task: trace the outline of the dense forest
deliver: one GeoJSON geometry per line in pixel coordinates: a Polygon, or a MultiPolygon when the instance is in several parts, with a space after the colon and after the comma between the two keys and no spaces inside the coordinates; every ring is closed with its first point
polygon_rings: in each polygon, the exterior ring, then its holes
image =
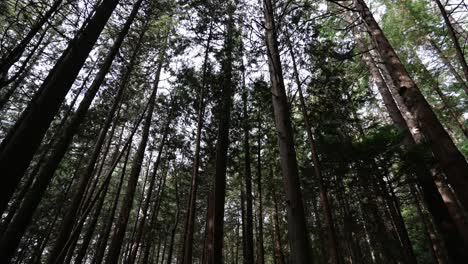
{"type": "Polygon", "coordinates": [[[468,264],[468,3],[463,0],[191,0],[0,0],[0,263],[56,264],[60,263],[251,264],[362,264],[417,264],[468,264]]]}

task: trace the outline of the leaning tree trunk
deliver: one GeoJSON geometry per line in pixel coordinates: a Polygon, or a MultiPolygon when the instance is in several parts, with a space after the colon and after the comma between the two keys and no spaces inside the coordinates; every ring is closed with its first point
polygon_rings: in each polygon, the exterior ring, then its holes
{"type": "Polygon", "coordinates": [[[224,234],[224,212],[226,188],[227,155],[229,144],[229,135],[231,111],[233,87],[232,73],[233,69],[234,31],[234,17],[235,6],[231,1],[227,8],[228,18],[225,44],[224,51],[224,59],[222,66],[223,79],[221,100],[219,110],[218,132],[216,146],[216,154],[213,193],[213,201],[212,212],[209,214],[210,218],[206,220],[212,223],[212,229],[208,233],[208,240],[210,244],[207,251],[207,263],[212,264],[223,263],[223,257],[222,253],[224,234]]]}
{"type": "Polygon", "coordinates": [[[52,5],[45,13],[40,15],[40,19],[34,24],[24,38],[17,44],[13,50],[0,59],[0,91],[9,82],[8,77],[8,73],[11,67],[19,60],[21,56],[24,52],[27,46],[34,37],[41,29],[44,25],[44,24],[48,23],[51,18],[58,9],[63,1],[64,0],[55,0],[52,5]]]}
{"type": "Polygon", "coordinates": [[[171,229],[171,236],[170,243],[167,260],[167,264],[171,264],[172,263],[172,259],[174,244],[175,236],[177,227],[180,219],[179,220],[180,210],[180,202],[179,198],[178,181],[176,176],[175,180],[175,184],[176,208],[176,213],[174,217],[175,219],[174,223],[171,229]]]}
{"type": "MultiPolygon", "coordinates": [[[[93,173],[97,161],[103,144],[109,128],[110,128],[113,118],[119,106],[133,68],[136,63],[137,56],[138,56],[144,34],[141,33],[137,46],[135,47],[128,66],[126,67],[123,79],[120,85],[112,105],[107,115],[95,144],[92,154],[88,161],[84,171],[74,191],[66,216],[65,216],[58,236],[49,256],[48,263],[54,263],[58,254],[62,249],[63,244],[67,239],[72,229],[77,212],[84,193],[93,173]]],[[[104,77],[110,68],[112,62],[116,55],[118,50],[122,43],[137,13],[143,0],[139,0],[135,5],[121,32],[119,34],[94,81],[90,88],[90,91],[95,86],[100,86],[104,80],[104,77]]]]}
{"type": "Polygon", "coordinates": [[[122,202],[119,216],[117,220],[116,227],[112,236],[111,241],[105,262],[109,264],[118,262],[119,257],[121,250],[121,248],[128,222],[130,213],[132,206],[142,162],[144,157],[144,154],[149,136],[149,132],[151,125],[152,117],[154,109],[157,89],[158,87],[160,75],[162,69],[164,54],[164,50],[162,50],[160,54],[155,80],[151,95],[149,99],[149,106],[147,110],[145,121],[143,126],[141,139],[136,153],[132,161],[132,168],[129,177],[126,192],[122,202]]]}
{"type": "MultiPolygon", "coordinates": [[[[129,148],[126,155],[120,177],[114,197],[108,218],[106,220],[98,241],[96,245],[97,246],[96,251],[93,257],[94,257],[91,263],[95,264],[96,263],[101,263],[104,256],[108,238],[111,230],[114,217],[116,212],[119,199],[124,179],[128,161],[130,154],[130,148],[129,148]]],[[[74,261],[78,264],[80,262],[77,260],[74,261]]]]}
{"type": "Polygon", "coordinates": [[[3,212],[7,204],[41,142],[49,126],[60,107],[80,70],[112,13],[119,1],[117,0],[104,0],[97,8],[93,16],[89,21],[84,30],[73,39],[45,80],[26,109],[2,142],[0,146],[0,167],[4,180],[0,187],[0,212],[3,212]]]}
{"type": "Polygon", "coordinates": [[[423,226],[423,230],[425,235],[428,246],[434,261],[437,264],[447,264],[445,255],[443,251],[442,242],[439,237],[436,233],[433,227],[431,222],[427,218],[422,209],[419,199],[418,191],[415,186],[416,185],[411,183],[409,187],[410,187],[410,193],[412,197],[413,202],[415,206],[419,217],[423,226]]]}
{"type": "Polygon", "coordinates": [[[463,156],[454,144],[450,137],[441,124],[411,77],[388,41],[363,0],[355,0],[355,4],[358,11],[366,25],[379,53],[388,69],[396,87],[398,93],[411,114],[416,118],[417,122],[421,129],[424,136],[436,159],[445,173],[457,196],[465,208],[468,208],[468,180],[466,176],[468,173],[468,164],[463,156]]]}
{"type": "Polygon", "coordinates": [[[290,117],[290,113],[284,84],[281,61],[279,52],[274,19],[274,7],[271,0],[264,0],[265,31],[268,61],[272,86],[272,98],[275,117],[275,121],[278,137],[280,157],[281,164],[287,203],[288,219],[288,235],[293,263],[302,264],[313,262],[310,252],[310,248],[300,185],[299,175],[293,136],[293,132],[290,117]]]}
{"type": "MultiPolygon", "coordinates": [[[[414,171],[418,182],[421,186],[423,191],[424,199],[433,218],[436,226],[441,230],[442,236],[447,245],[447,249],[450,254],[456,256],[463,250],[463,243],[456,226],[452,219],[446,206],[440,195],[430,172],[425,166],[424,162],[417,157],[413,157],[414,167],[414,171]]],[[[419,131],[411,119],[406,120],[400,111],[384,78],[375,61],[369,53],[363,53],[363,60],[369,70],[386,107],[393,122],[398,128],[405,132],[405,137],[403,143],[409,146],[414,146],[417,140],[421,140],[422,136],[417,134],[413,135],[409,131],[419,131]],[[411,124],[412,130],[408,129],[411,124]]],[[[365,50],[365,46],[362,42],[358,42],[360,49],[365,50]]],[[[359,39],[357,41],[363,41],[359,39]]]]}
{"type": "Polygon", "coordinates": [[[453,27],[455,31],[462,39],[462,41],[460,42],[464,43],[468,42],[468,34],[467,30],[460,25],[460,22],[456,21],[456,20],[452,15],[452,13],[456,10],[448,11],[450,10],[446,10],[447,15],[451,24],[453,27]]]}
{"type": "Polygon", "coordinates": [[[468,66],[463,50],[457,37],[456,34],[455,30],[445,9],[440,0],[434,0],[440,11],[445,23],[448,33],[456,52],[456,56],[459,61],[461,67],[462,67],[466,82],[468,83],[468,66]]]}

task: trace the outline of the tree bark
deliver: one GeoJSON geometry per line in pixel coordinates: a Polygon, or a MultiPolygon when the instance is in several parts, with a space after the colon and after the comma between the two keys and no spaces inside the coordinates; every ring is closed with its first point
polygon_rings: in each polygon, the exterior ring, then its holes
{"type": "Polygon", "coordinates": [[[286,263],[282,245],[280,228],[279,224],[278,209],[278,205],[276,195],[273,191],[272,197],[273,195],[274,208],[274,212],[272,218],[273,218],[274,234],[274,258],[277,264],[284,264],[286,263]]]}
{"type": "Polygon", "coordinates": [[[330,253],[331,263],[336,264],[342,263],[342,257],[339,252],[340,252],[337,239],[334,222],[328,196],[328,192],[325,185],[324,186],[322,171],[316,145],[311,126],[309,122],[309,115],[307,111],[305,100],[302,91],[302,87],[296,62],[294,51],[290,40],[288,40],[287,45],[292,61],[294,77],[298,91],[301,110],[302,113],[307,134],[307,140],[310,147],[315,178],[318,184],[320,195],[320,199],[324,216],[324,220],[327,230],[328,238],[330,245],[330,253]]]}
{"type": "MultiPolygon", "coordinates": [[[[444,240],[447,244],[447,249],[451,255],[457,256],[463,247],[463,243],[460,243],[461,238],[445,204],[441,196],[438,191],[430,172],[419,158],[413,157],[414,166],[413,167],[417,180],[422,187],[425,201],[437,227],[441,230],[444,240]],[[460,241],[454,246],[450,246],[454,241],[460,241]]],[[[378,89],[389,112],[391,118],[398,128],[405,132],[406,135],[404,141],[408,146],[415,145],[417,140],[422,140],[422,136],[418,132],[418,126],[410,119],[406,118],[406,122],[395,101],[399,96],[394,93],[395,99],[392,96],[390,89],[381,74],[370,54],[364,54],[363,59],[371,73],[378,89]]],[[[401,112],[406,112],[403,108],[401,112]]],[[[400,106],[404,106],[402,103],[400,106]]]]}
{"type": "Polygon", "coordinates": [[[0,145],[0,169],[5,179],[0,188],[0,209],[4,209],[21,179],[33,156],[40,144],[48,128],[80,70],[112,13],[119,1],[117,0],[104,0],[97,8],[93,16],[82,32],[75,37],[64,52],[49,74],[28,106],[14,126],[7,135],[0,145]]]}
{"type": "Polygon", "coordinates": [[[392,219],[395,225],[396,230],[401,244],[402,244],[408,263],[416,263],[418,262],[415,255],[413,250],[413,246],[409,236],[408,231],[401,212],[400,204],[389,179],[388,178],[386,183],[382,178],[377,176],[377,184],[380,186],[383,198],[385,199],[392,219]]]}
{"type": "Polygon", "coordinates": [[[219,109],[218,131],[217,135],[215,169],[213,191],[213,203],[212,212],[208,221],[213,223],[211,232],[208,232],[208,241],[212,245],[208,247],[207,256],[207,263],[212,264],[223,263],[223,253],[224,213],[226,185],[227,155],[229,144],[229,135],[231,111],[233,87],[232,75],[234,42],[234,13],[236,8],[234,4],[230,2],[227,7],[227,12],[228,16],[227,25],[225,36],[224,56],[221,70],[223,74],[222,94],[219,109]]]}
{"type": "MultiPolygon", "coordinates": [[[[127,164],[129,158],[130,152],[131,152],[129,147],[125,159],[124,164],[118,184],[110,212],[99,237],[99,239],[96,245],[97,248],[92,261],[93,264],[100,264],[104,256],[108,238],[110,234],[114,217],[116,212],[119,199],[125,175],[127,164]]],[[[76,260],[76,264],[79,262],[76,260]]]]}
{"type": "Polygon", "coordinates": [[[442,243],[437,235],[434,229],[430,227],[431,223],[427,219],[425,215],[422,210],[419,197],[417,193],[417,190],[414,184],[410,183],[410,193],[412,197],[417,211],[422,223],[424,230],[423,230],[427,241],[430,245],[428,246],[435,263],[440,264],[447,264],[446,259],[441,249],[442,247],[442,243]]]}
{"type": "Polygon", "coordinates": [[[468,175],[468,165],[464,157],[456,147],[447,133],[431,109],[429,105],[408,73],[386,38],[363,0],[355,0],[356,7],[366,25],[373,40],[384,62],[387,67],[396,87],[398,93],[403,99],[405,105],[416,120],[421,129],[424,136],[436,159],[445,173],[457,196],[466,209],[468,206],[468,180],[466,175],[468,175]]]}
{"type": "Polygon", "coordinates": [[[288,234],[291,251],[292,262],[298,264],[313,263],[310,251],[308,235],[300,186],[299,175],[290,116],[288,101],[286,95],[276,33],[276,29],[274,19],[274,7],[271,0],[264,0],[265,31],[267,49],[268,63],[270,71],[270,77],[272,85],[272,98],[275,117],[275,123],[278,136],[280,158],[287,204],[288,218],[288,234]]]}

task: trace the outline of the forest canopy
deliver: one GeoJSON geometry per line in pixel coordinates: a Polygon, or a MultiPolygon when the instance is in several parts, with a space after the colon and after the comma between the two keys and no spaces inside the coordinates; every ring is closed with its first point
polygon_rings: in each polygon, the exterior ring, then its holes
{"type": "Polygon", "coordinates": [[[0,10],[0,263],[55,264],[59,263],[252,264],[342,264],[346,263],[407,264],[459,264],[468,262],[468,4],[463,0],[254,0],[2,0],[0,10]]]}

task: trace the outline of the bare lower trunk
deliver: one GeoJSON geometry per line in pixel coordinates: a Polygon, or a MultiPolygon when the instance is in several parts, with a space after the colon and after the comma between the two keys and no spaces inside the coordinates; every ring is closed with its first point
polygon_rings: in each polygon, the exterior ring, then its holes
{"type": "Polygon", "coordinates": [[[227,155],[229,144],[229,134],[231,110],[232,101],[233,85],[232,75],[234,42],[234,12],[236,7],[230,2],[227,8],[228,17],[224,53],[225,56],[222,65],[223,80],[222,89],[222,96],[219,109],[219,118],[217,139],[216,146],[216,154],[213,193],[213,212],[209,214],[210,218],[207,220],[213,224],[211,232],[208,232],[208,240],[211,245],[207,250],[207,263],[212,264],[223,263],[223,253],[222,255],[224,232],[224,213],[226,185],[227,155]]]}
{"type": "Polygon", "coordinates": [[[97,247],[92,262],[94,264],[98,263],[99,264],[101,263],[104,256],[108,238],[111,230],[114,217],[116,212],[119,199],[122,187],[128,161],[130,154],[130,149],[128,149],[124,162],[123,168],[121,174],[114,197],[110,211],[109,215],[108,215],[98,241],[96,245],[97,247]]]}
{"type": "Polygon", "coordinates": [[[271,0],[264,0],[265,33],[266,41],[268,62],[272,87],[271,92],[275,118],[275,122],[278,138],[280,158],[287,204],[288,218],[288,234],[291,251],[292,262],[298,264],[313,263],[310,251],[309,241],[301,192],[297,161],[290,116],[290,112],[284,84],[282,69],[276,33],[276,28],[274,20],[274,7],[271,0]]]}
{"type": "Polygon", "coordinates": [[[258,228],[257,251],[257,264],[265,264],[264,249],[264,237],[263,239],[264,233],[263,222],[264,218],[263,213],[263,207],[262,184],[262,177],[261,154],[261,132],[262,130],[259,121],[258,131],[259,135],[257,141],[257,180],[258,210],[258,228]]]}
{"type": "Polygon", "coordinates": [[[447,264],[446,259],[442,251],[442,243],[437,235],[434,229],[430,227],[431,223],[427,219],[421,207],[419,196],[417,194],[417,190],[414,184],[410,184],[410,192],[412,196],[413,200],[419,216],[421,220],[424,230],[423,229],[426,239],[430,246],[428,246],[435,263],[440,264],[447,264]]]}
{"type": "Polygon", "coordinates": [[[467,139],[468,139],[468,128],[466,128],[464,123],[464,119],[461,113],[460,113],[452,106],[451,105],[448,99],[442,91],[437,83],[432,84],[433,91],[434,90],[441,100],[444,107],[452,118],[455,123],[456,123],[467,139]]]}
{"type": "Polygon", "coordinates": [[[274,229],[273,227],[274,237],[274,252],[275,260],[277,264],[284,264],[286,263],[281,240],[281,236],[279,222],[278,211],[278,207],[276,195],[277,194],[273,193],[274,208],[273,215],[270,217],[273,218],[273,223],[274,229]]]}

